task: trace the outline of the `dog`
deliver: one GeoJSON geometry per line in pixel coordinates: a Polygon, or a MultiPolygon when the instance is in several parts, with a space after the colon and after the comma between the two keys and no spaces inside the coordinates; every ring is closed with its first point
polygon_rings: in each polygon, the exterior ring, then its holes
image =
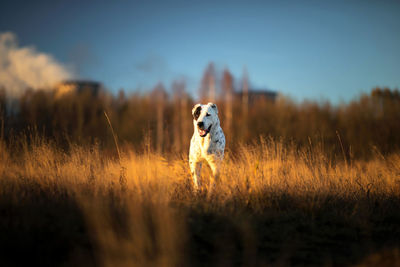
{"type": "Polygon", "coordinates": [[[219,176],[219,170],[224,156],[225,142],[225,136],[221,127],[218,115],[218,109],[216,105],[217,104],[209,103],[205,105],[201,104],[196,104],[192,109],[194,132],[190,142],[189,159],[189,163],[195,190],[197,191],[201,185],[200,176],[202,161],[206,161],[209,165],[212,171],[215,180],[217,180],[219,176]]]}

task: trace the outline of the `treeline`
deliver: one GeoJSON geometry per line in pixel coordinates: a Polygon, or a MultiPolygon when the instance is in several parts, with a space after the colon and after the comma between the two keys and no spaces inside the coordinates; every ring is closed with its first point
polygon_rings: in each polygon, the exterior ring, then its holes
{"type": "MultiPolygon", "coordinates": [[[[116,97],[104,91],[94,96],[89,90],[56,96],[53,91],[28,91],[16,101],[12,102],[7,98],[4,89],[0,95],[0,115],[1,139],[10,144],[23,135],[28,139],[32,133],[42,135],[55,141],[62,147],[67,148],[71,143],[80,145],[97,143],[102,148],[113,148],[114,143],[110,128],[103,112],[108,114],[121,146],[130,146],[137,150],[149,149],[162,153],[187,153],[193,129],[191,110],[195,102],[185,91],[184,83],[173,83],[169,95],[163,86],[159,85],[151,92],[147,94],[135,93],[127,96],[122,90],[116,97]]],[[[218,105],[221,122],[228,140],[227,147],[231,152],[239,148],[239,143],[251,143],[263,136],[270,136],[277,139],[281,139],[287,144],[304,148],[309,146],[318,147],[328,156],[346,158],[367,158],[375,152],[384,155],[400,150],[400,93],[396,90],[375,88],[370,94],[366,94],[347,104],[332,106],[329,102],[321,103],[308,101],[298,104],[284,97],[275,99],[261,98],[246,102],[237,94],[232,94],[228,103],[224,97],[218,97],[215,101],[218,105]]]]}

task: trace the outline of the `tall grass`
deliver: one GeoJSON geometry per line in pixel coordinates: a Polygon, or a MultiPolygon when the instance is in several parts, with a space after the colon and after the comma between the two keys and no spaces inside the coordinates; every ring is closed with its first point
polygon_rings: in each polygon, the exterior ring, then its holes
{"type": "MultiPolygon", "coordinates": [[[[105,153],[96,146],[85,147],[72,145],[66,151],[40,138],[33,138],[31,143],[22,138],[7,145],[0,141],[0,236],[0,263],[8,265],[35,263],[46,265],[157,266],[202,266],[209,265],[236,266],[291,265],[295,264],[320,265],[383,264],[400,265],[400,154],[385,156],[378,154],[370,161],[352,160],[346,161],[328,157],[322,145],[310,143],[306,147],[286,146],[283,142],[271,139],[261,139],[252,145],[242,145],[235,154],[227,152],[219,182],[211,194],[193,193],[186,154],[162,156],[149,151],[139,154],[131,149],[122,149],[120,161],[110,153],[105,153]],[[122,183],[120,177],[121,164],[125,169],[126,181],[122,183]]],[[[211,172],[205,168],[202,179],[207,179],[211,172]]]]}

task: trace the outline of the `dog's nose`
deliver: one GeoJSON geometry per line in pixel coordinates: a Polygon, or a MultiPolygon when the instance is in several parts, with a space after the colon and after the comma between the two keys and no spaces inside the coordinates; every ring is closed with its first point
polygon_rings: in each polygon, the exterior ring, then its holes
{"type": "Polygon", "coordinates": [[[202,129],[204,127],[204,123],[202,122],[198,122],[197,124],[200,129],[202,129]]]}

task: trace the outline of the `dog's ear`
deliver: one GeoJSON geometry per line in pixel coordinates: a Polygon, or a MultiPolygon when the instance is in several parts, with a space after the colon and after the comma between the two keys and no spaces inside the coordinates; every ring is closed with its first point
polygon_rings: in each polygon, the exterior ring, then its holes
{"type": "Polygon", "coordinates": [[[217,114],[218,114],[218,110],[217,105],[211,102],[209,102],[208,105],[214,109],[216,113],[217,114]]]}
{"type": "Polygon", "coordinates": [[[193,107],[192,111],[192,115],[195,121],[196,120],[197,120],[200,115],[201,111],[201,104],[197,104],[193,107]]]}

